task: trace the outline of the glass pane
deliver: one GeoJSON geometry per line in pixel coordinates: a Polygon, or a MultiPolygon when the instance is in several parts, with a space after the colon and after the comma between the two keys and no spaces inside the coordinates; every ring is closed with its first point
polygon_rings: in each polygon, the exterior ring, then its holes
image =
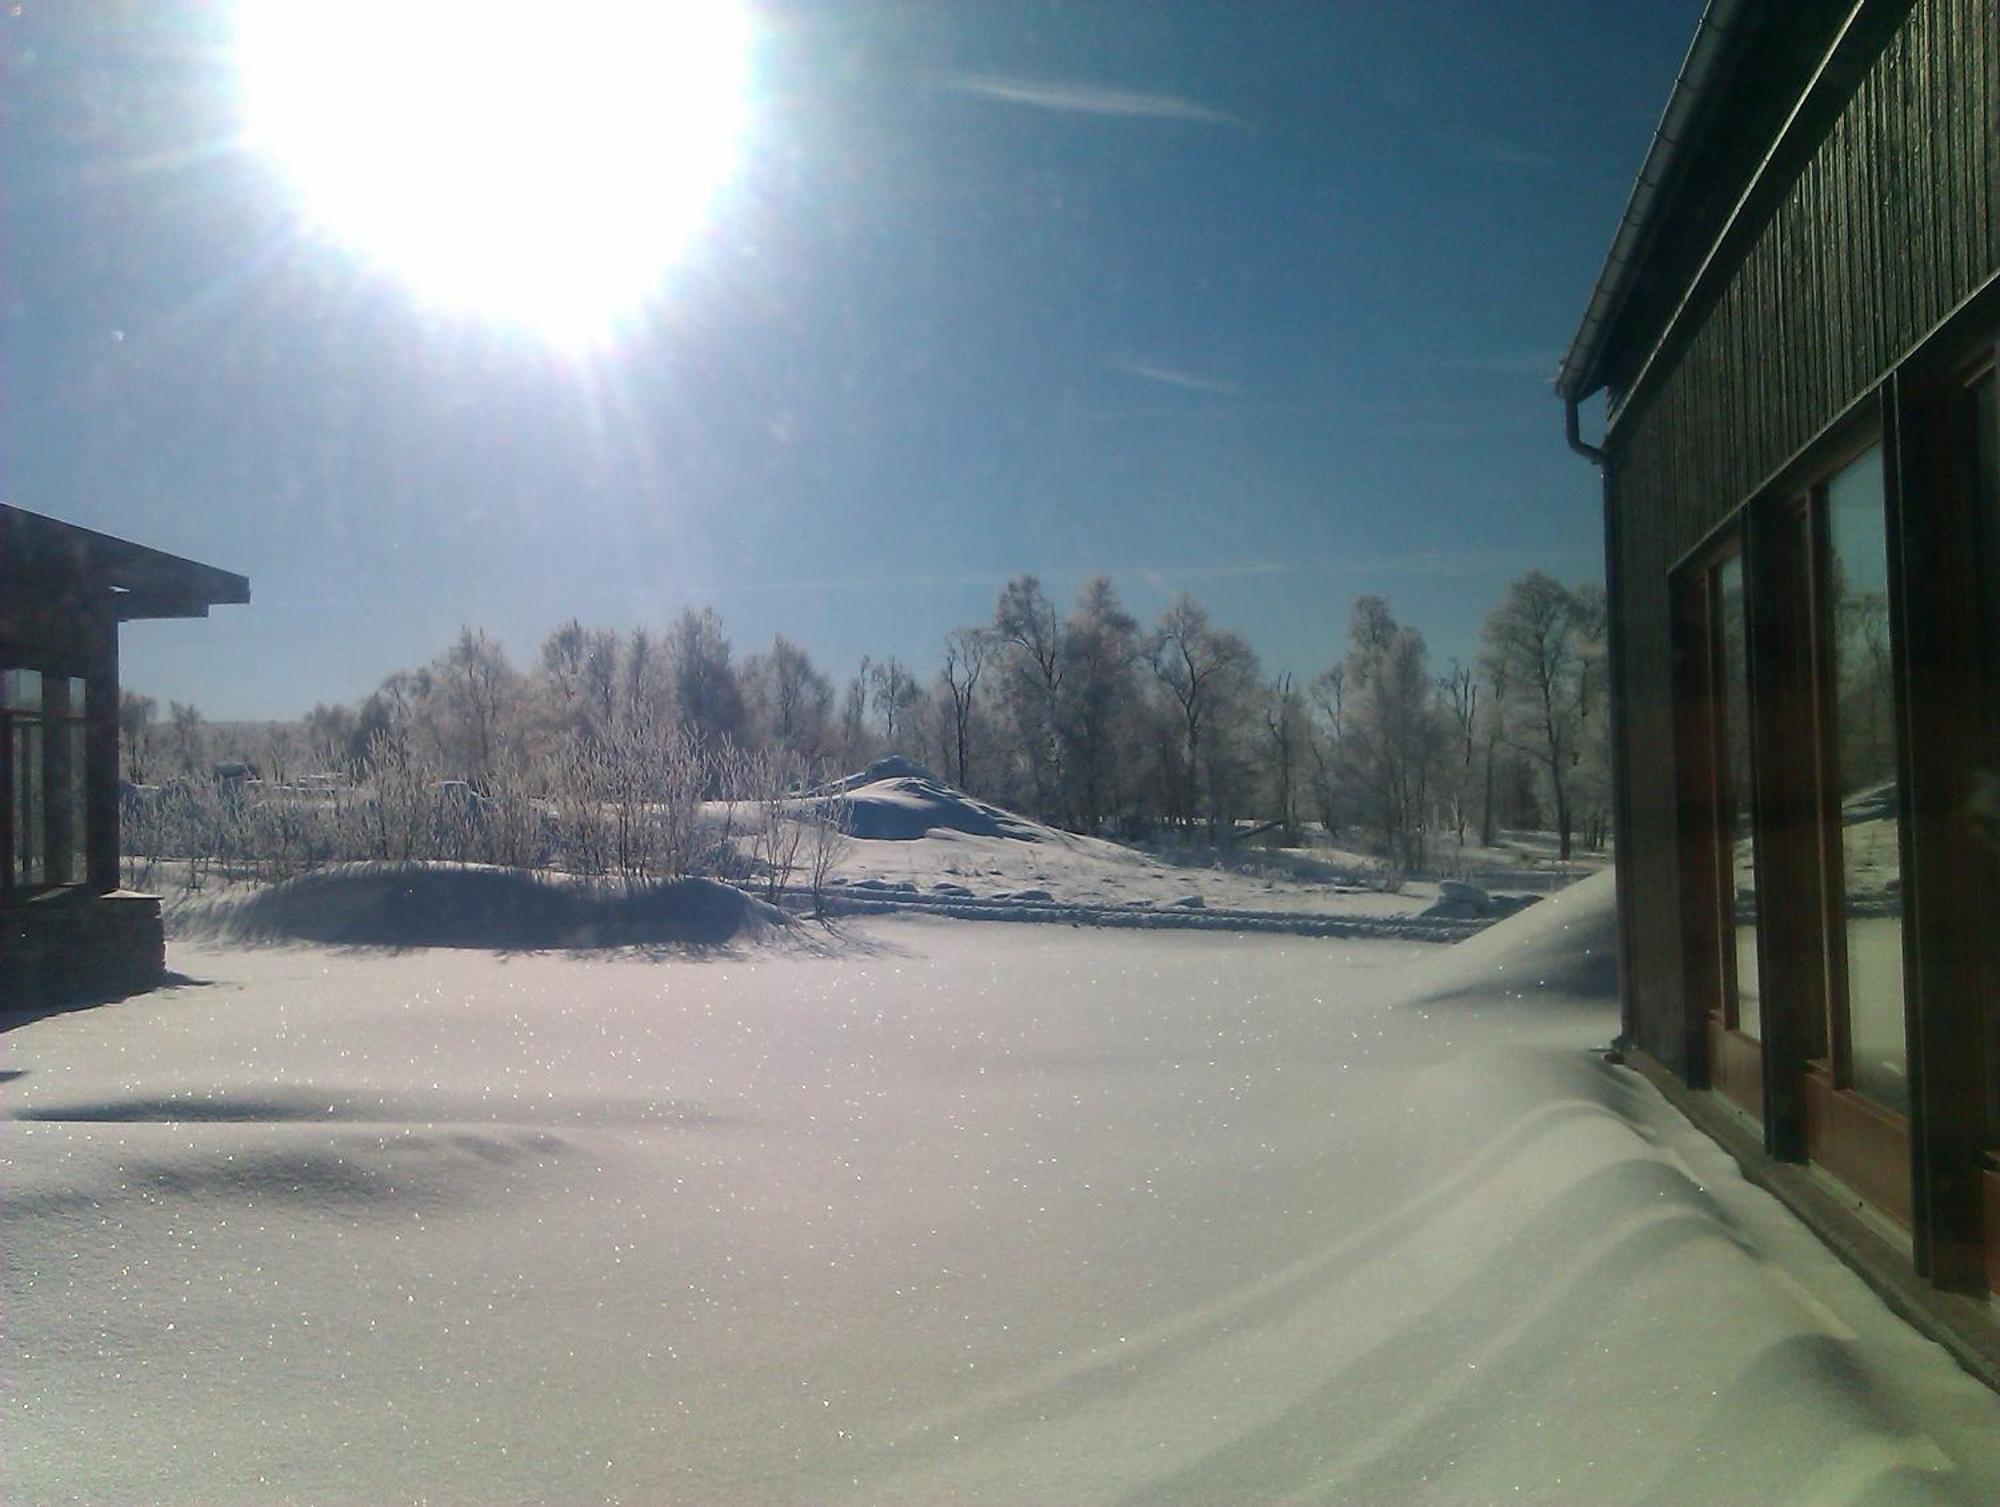
{"type": "MultiPolygon", "coordinates": [[[[1989,646],[2000,650],[2000,624],[1996,624],[1996,582],[2000,582],[2000,475],[2000,400],[1996,400],[1996,379],[1990,372],[1972,388],[1975,483],[1985,548],[1985,593],[1988,603],[1987,638],[1989,646]]],[[[1988,1068],[1987,1143],[2000,1145],[2000,1004],[1990,994],[1986,1000],[1987,1062],[1988,1068]]],[[[1986,790],[1975,790],[1975,799],[1990,812],[1994,806],[1992,781],[1995,777],[1989,765],[1986,790]]],[[[1989,845],[1995,840],[1994,818],[1989,815],[1985,826],[1989,845]]]]}
{"type": "Polygon", "coordinates": [[[42,690],[40,673],[36,670],[15,668],[0,671],[0,702],[7,710],[39,713],[42,708],[42,690]]]}
{"type": "Polygon", "coordinates": [[[1718,807],[1724,813],[1728,863],[1722,878],[1728,909],[1729,945],[1734,957],[1733,986],[1724,1020],[1754,1038],[1761,1033],[1760,980],[1757,959],[1757,904],[1756,893],[1745,594],[1741,559],[1732,558],[1719,567],[1716,577],[1721,686],[1718,733],[1722,745],[1718,762],[1722,785],[1718,807]]]}
{"type": "Polygon", "coordinates": [[[1907,1054],[1904,1010],[1898,798],[1883,485],[1880,451],[1873,449],[1836,475],[1827,486],[1830,684],[1836,712],[1834,768],[1838,803],[1846,962],[1847,1083],[1902,1113],[1908,1110],[1907,1054]]]}
{"type": "MultiPolygon", "coordinates": [[[[70,837],[66,880],[71,883],[83,883],[88,879],[87,830],[86,728],[81,721],[73,721],[68,725],[69,761],[68,800],[70,837]]],[[[81,710],[82,681],[73,681],[72,710],[81,710]]]]}
{"type": "Polygon", "coordinates": [[[31,886],[45,882],[44,847],[42,742],[40,722],[16,716],[11,722],[13,788],[9,795],[12,805],[14,848],[14,878],[16,885],[31,886]]]}

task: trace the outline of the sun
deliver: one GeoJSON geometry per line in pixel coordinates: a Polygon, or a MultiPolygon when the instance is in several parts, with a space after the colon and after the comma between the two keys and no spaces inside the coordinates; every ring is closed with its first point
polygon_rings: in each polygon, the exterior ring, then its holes
{"type": "Polygon", "coordinates": [[[601,338],[647,304],[736,166],[746,122],[750,29],[744,11],[726,0],[242,0],[235,35],[250,146],[279,164],[317,227],[405,280],[428,303],[570,341],[601,338]]]}

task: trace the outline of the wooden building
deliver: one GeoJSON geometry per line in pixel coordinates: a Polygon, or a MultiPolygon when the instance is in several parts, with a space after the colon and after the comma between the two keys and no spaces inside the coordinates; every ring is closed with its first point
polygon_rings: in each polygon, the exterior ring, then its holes
{"type": "Polygon", "coordinates": [[[0,505],[0,802],[0,1007],[22,1008],[73,999],[112,996],[154,986],[164,970],[159,899],[120,891],[118,631],[121,623],[138,619],[206,616],[211,604],[248,602],[248,582],[243,577],[16,508],[0,505]]]}
{"type": "Polygon", "coordinates": [[[1559,380],[1572,445],[1602,465],[1610,607],[1624,1040],[1641,1064],[1760,1142],[1916,1275],[1914,1290],[1974,1295],[1977,1313],[2000,1284],[2000,661],[2000,460],[1996,459],[1994,350],[2000,326],[2000,11],[1991,0],[1711,0],[1559,380]],[[1582,441],[1578,406],[1604,393],[1603,439],[1582,441]]]}

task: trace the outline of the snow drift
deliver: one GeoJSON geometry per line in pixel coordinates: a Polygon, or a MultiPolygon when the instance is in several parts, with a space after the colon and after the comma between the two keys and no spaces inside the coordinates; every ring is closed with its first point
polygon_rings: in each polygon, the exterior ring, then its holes
{"type": "Polygon", "coordinates": [[[866,924],[867,949],[816,958],[785,948],[686,962],[624,954],[173,947],[185,987],[2,1034],[6,1388],[0,1499],[91,1503],[1386,1502],[1987,1504],[2000,1499],[2000,1402],[1907,1327],[1635,1074],[1601,1060],[1616,1014],[1602,988],[1611,886],[1602,880],[1544,902],[1461,945],[983,926],[917,917],[866,924]]]}
{"type": "Polygon", "coordinates": [[[175,924],[185,934],[252,942],[301,941],[347,946],[434,947],[524,950],[681,944],[711,946],[759,936],[788,922],[783,912],[732,887],[710,879],[690,878],[633,889],[549,879],[511,869],[441,864],[343,865],[191,910],[175,924]]]}
{"type": "Polygon", "coordinates": [[[1613,1000],[1617,986],[1617,934],[1614,872],[1608,869],[1544,898],[1461,942],[1410,975],[1410,996],[1438,1000],[1464,996],[1521,1000],[1537,994],[1595,1001],[1613,1000]]]}

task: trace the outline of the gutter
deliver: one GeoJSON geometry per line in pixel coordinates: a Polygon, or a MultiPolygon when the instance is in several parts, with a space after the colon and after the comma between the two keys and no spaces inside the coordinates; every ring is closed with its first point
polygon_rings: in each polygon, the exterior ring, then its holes
{"type": "Polygon", "coordinates": [[[1596,462],[1602,458],[1577,440],[1574,405],[1603,385],[1596,379],[1603,337],[1629,296],[1636,269],[1657,228],[1656,221],[1667,189],[1677,178],[1694,119],[1714,83],[1718,60],[1742,25],[1753,0],[1710,0],[1678,75],[1650,149],[1630,195],[1586,313],[1556,378],[1556,390],[1572,405],[1570,420],[1571,445],[1596,462]]]}

